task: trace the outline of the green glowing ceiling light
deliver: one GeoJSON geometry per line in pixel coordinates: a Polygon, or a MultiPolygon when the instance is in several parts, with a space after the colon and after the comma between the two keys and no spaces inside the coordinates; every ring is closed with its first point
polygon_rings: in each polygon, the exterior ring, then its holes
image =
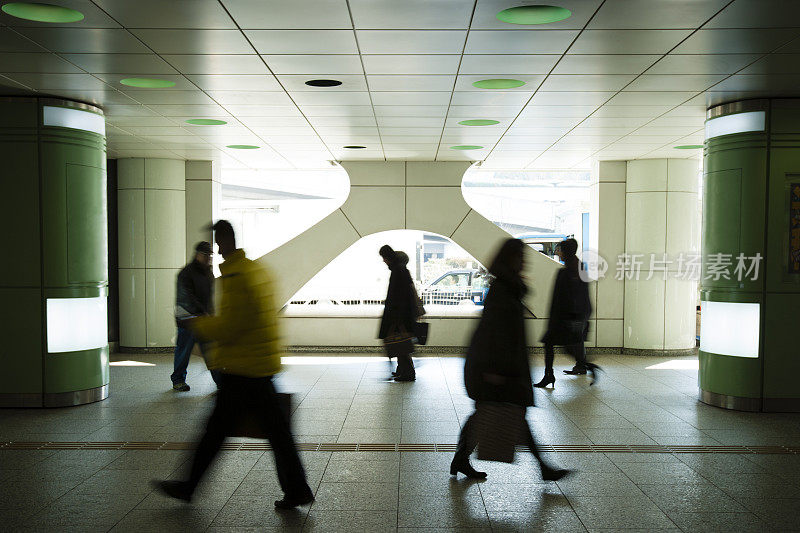
{"type": "Polygon", "coordinates": [[[248,150],[255,149],[259,149],[260,147],[259,146],[251,145],[245,145],[235,144],[233,145],[227,145],[227,148],[236,149],[248,150]]]}
{"type": "Polygon", "coordinates": [[[487,79],[474,82],[472,85],[477,88],[488,89],[509,89],[524,86],[525,82],[513,79],[487,79]]]}
{"type": "Polygon", "coordinates": [[[546,24],[560,21],[569,18],[572,14],[570,10],[562,7],[546,5],[526,5],[503,10],[497,13],[496,18],[503,22],[520,25],[531,25],[546,24]]]}
{"type": "Polygon", "coordinates": [[[460,125],[471,126],[486,126],[499,124],[499,121],[495,120],[487,119],[472,119],[468,120],[464,120],[459,122],[460,125]]]}
{"type": "Polygon", "coordinates": [[[450,149],[457,150],[473,150],[482,149],[483,147],[484,146],[472,145],[457,145],[455,146],[450,146],[450,149]]]}
{"type": "Polygon", "coordinates": [[[175,86],[175,82],[167,80],[148,78],[126,78],[119,81],[122,84],[128,86],[140,88],[169,88],[175,86]]]}
{"type": "Polygon", "coordinates": [[[84,15],[79,11],[61,6],[41,3],[31,3],[16,2],[12,3],[8,3],[2,6],[2,11],[10,15],[21,19],[39,22],[56,23],[70,23],[80,21],[84,19],[84,15]]]}
{"type": "Polygon", "coordinates": [[[704,148],[704,145],[681,145],[677,146],[674,146],[675,149],[687,150],[694,149],[700,149],[704,148]]]}
{"type": "Polygon", "coordinates": [[[213,119],[190,119],[185,122],[193,125],[224,125],[228,123],[223,120],[213,119]]]}

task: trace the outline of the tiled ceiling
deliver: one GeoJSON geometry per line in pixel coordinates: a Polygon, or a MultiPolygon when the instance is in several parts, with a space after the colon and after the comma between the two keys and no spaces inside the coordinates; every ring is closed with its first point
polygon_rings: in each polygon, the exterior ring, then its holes
{"type": "Polygon", "coordinates": [[[553,0],[549,2],[572,10],[571,18],[547,25],[519,27],[496,19],[497,12],[526,2],[498,0],[48,0],[83,12],[85,20],[71,24],[34,23],[0,13],[0,94],[47,94],[93,103],[107,112],[109,157],[217,158],[226,168],[319,168],[334,160],[483,160],[486,168],[586,168],[592,160],[699,156],[698,150],[676,150],[673,146],[702,144],[705,107],[733,100],[771,96],[800,96],[800,0],[553,0]],[[120,85],[122,77],[154,77],[175,82],[174,88],[142,89],[120,85]],[[510,90],[477,89],[471,83],[488,78],[515,78],[526,85],[510,90]],[[189,118],[218,118],[229,122],[223,126],[193,126],[186,123],[189,118]],[[341,86],[324,88],[306,86],[307,79],[339,79],[341,86]],[[460,120],[492,119],[500,122],[490,126],[462,126],[460,120]],[[233,150],[226,145],[260,145],[258,150],[233,150]],[[483,149],[459,151],[453,145],[479,145],[483,149]],[[348,150],[348,145],[363,145],[365,150],[348,150]]]}

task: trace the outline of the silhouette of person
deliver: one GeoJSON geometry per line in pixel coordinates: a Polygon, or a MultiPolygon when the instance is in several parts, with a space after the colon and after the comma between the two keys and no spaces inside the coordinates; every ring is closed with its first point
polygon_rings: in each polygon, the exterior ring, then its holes
{"type": "MultiPolygon", "coordinates": [[[[481,479],[487,477],[487,473],[477,471],[470,465],[469,456],[478,444],[476,432],[476,413],[480,411],[484,402],[509,403],[526,408],[534,405],[534,401],[525,331],[523,297],[528,291],[520,275],[524,265],[524,244],[519,239],[508,239],[501,247],[488,272],[493,278],[485,299],[483,313],[467,352],[464,372],[467,395],[476,402],[476,412],[467,419],[460,433],[457,450],[451,464],[450,475],[456,475],[460,472],[471,478],[481,479]]],[[[546,464],[538,452],[534,439],[524,415],[519,422],[526,431],[526,444],[540,465],[542,478],[546,480],[557,480],[568,474],[568,470],[559,469],[546,464]]]]}
{"type": "MultiPolygon", "coordinates": [[[[213,277],[211,266],[212,247],[210,243],[203,241],[195,245],[195,255],[192,261],[181,270],[177,276],[176,299],[176,309],[177,337],[174,355],[174,371],[171,377],[174,391],[187,392],[191,389],[186,382],[187,370],[192,350],[196,342],[196,338],[184,322],[188,319],[212,313],[213,277]]],[[[205,358],[209,348],[207,343],[200,343],[201,350],[205,358]]],[[[217,371],[211,371],[212,378],[217,382],[217,371]]]]}
{"type": "Polygon", "coordinates": [[[386,351],[389,358],[397,357],[397,367],[394,380],[400,382],[415,381],[415,370],[411,354],[414,350],[413,341],[414,329],[417,317],[416,296],[411,277],[407,268],[408,256],[402,252],[395,252],[389,245],[385,245],[380,248],[379,253],[391,272],[384,308],[379,330],[378,337],[383,340],[386,351]]]}
{"type": "Polygon", "coordinates": [[[284,493],[283,499],[275,501],[275,508],[288,509],[314,501],[290,430],[288,415],[281,410],[281,397],[276,391],[272,378],[281,368],[278,321],[272,276],[264,266],[247,258],[244,251],[236,248],[234,230],[228,221],[220,220],[213,226],[215,240],[225,261],[221,266],[222,298],[218,314],[189,320],[188,324],[198,338],[217,343],[208,367],[220,370],[218,391],[215,405],[193,459],[189,477],[186,481],[156,481],[157,488],[168,495],[188,502],[207,469],[213,461],[226,437],[233,433],[246,414],[251,414],[259,420],[273,448],[279,483],[284,493]]]}
{"type": "Polygon", "coordinates": [[[574,369],[563,371],[567,374],[578,375],[586,374],[588,370],[592,375],[592,384],[596,380],[599,367],[586,361],[584,342],[588,333],[589,321],[592,311],[587,282],[580,277],[580,263],[576,255],[578,245],[575,239],[570,238],[559,243],[556,252],[564,263],[564,267],[557,274],[551,302],[548,328],[542,340],[545,346],[545,376],[534,386],[542,388],[555,383],[553,367],[555,345],[562,345],[576,359],[574,369]]]}

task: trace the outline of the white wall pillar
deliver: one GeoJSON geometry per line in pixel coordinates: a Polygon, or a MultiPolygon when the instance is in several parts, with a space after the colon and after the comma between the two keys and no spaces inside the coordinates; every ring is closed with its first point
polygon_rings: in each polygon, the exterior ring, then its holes
{"type": "Polygon", "coordinates": [[[175,333],[174,306],[177,273],[184,266],[186,257],[186,219],[185,162],[181,160],[132,158],[119,160],[118,165],[120,334],[120,347],[152,348],[173,346],[175,333]]]}
{"type": "Polygon", "coordinates": [[[186,212],[186,260],[189,261],[193,257],[196,244],[201,241],[207,241],[212,243],[212,232],[209,228],[210,223],[219,219],[221,215],[221,207],[222,185],[217,166],[210,161],[185,161],[185,182],[186,194],[185,198],[186,212]]]}
{"type": "Polygon", "coordinates": [[[603,277],[593,284],[595,330],[596,334],[596,346],[601,347],[623,347],[624,283],[614,278],[617,257],[625,251],[625,217],[627,165],[625,161],[601,161],[596,163],[592,173],[593,181],[590,191],[592,205],[590,215],[590,249],[594,251],[607,262],[608,269],[603,277]]]}
{"type": "Polygon", "coordinates": [[[657,350],[671,350],[690,349],[695,347],[697,282],[677,278],[677,259],[682,255],[697,254],[699,224],[697,206],[698,182],[698,164],[696,160],[676,159],[629,160],[627,167],[625,213],[625,252],[631,257],[640,254],[641,267],[637,281],[635,273],[624,281],[624,347],[632,349],[657,350]],[[656,268],[651,270],[651,253],[659,260],[666,254],[667,264],[665,273],[656,268]]]}

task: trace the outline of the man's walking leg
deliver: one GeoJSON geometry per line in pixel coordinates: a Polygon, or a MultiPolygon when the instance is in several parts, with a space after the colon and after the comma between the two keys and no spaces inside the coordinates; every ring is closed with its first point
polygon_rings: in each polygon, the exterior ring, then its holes
{"type": "Polygon", "coordinates": [[[259,378],[261,385],[256,392],[263,398],[268,437],[273,449],[279,482],[284,494],[284,499],[274,502],[277,508],[291,508],[309,503],[314,499],[313,493],[306,480],[305,472],[299,457],[293,437],[290,431],[289,420],[281,409],[272,378],[259,378]]]}
{"type": "Polygon", "coordinates": [[[171,377],[174,389],[181,391],[188,391],[189,387],[185,383],[187,374],[187,370],[191,353],[195,340],[190,330],[186,328],[178,327],[176,345],[174,355],[174,371],[171,377]]]}

